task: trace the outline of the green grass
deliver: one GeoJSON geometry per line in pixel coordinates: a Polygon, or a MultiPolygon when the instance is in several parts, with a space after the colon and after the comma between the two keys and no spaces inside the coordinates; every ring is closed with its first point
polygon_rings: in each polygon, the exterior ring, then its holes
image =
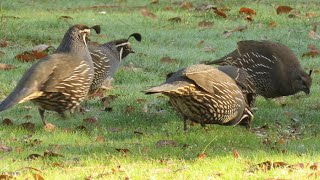
{"type": "MultiPolygon", "coordinates": [[[[181,119],[167,103],[167,98],[156,96],[145,96],[141,91],[153,85],[157,85],[164,81],[166,73],[205,60],[219,58],[234,49],[237,41],[245,39],[267,39],[283,43],[293,49],[306,70],[320,68],[319,58],[300,57],[307,51],[307,44],[315,44],[319,48],[319,40],[309,39],[308,34],[312,29],[312,24],[319,21],[319,17],[307,19],[304,13],[313,12],[320,16],[319,2],[306,0],[298,1],[238,1],[234,0],[224,1],[207,1],[219,7],[225,6],[231,8],[226,19],[217,16],[211,12],[181,10],[175,1],[162,1],[158,4],[150,4],[150,1],[81,1],[77,2],[55,1],[17,1],[1,0],[0,5],[0,38],[10,41],[11,45],[0,49],[5,55],[0,58],[0,63],[13,64],[19,68],[0,72],[0,99],[4,99],[13,89],[25,70],[33,63],[23,63],[14,59],[15,55],[31,49],[36,45],[43,43],[56,47],[71,24],[81,23],[89,25],[101,24],[103,36],[92,35],[91,40],[105,42],[118,38],[124,38],[134,32],[140,32],[143,37],[142,43],[132,42],[136,53],[127,57],[116,75],[111,93],[120,95],[112,104],[113,112],[105,112],[99,99],[88,100],[85,104],[91,110],[83,115],[79,114],[70,115],[67,120],[60,119],[56,114],[50,112],[46,114],[47,120],[58,127],[55,132],[48,132],[44,130],[36,107],[30,103],[19,104],[0,114],[2,119],[9,118],[15,123],[11,126],[0,125],[0,144],[12,147],[13,151],[7,153],[0,150],[0,173],[19,171],[18,179],[32,178],[33,173],[41,174],[45,179],[84,179],[88,177],[95,179],[123,179],[127,177],[134,179],[258,179],[277,178],[304,179],[316,171],[307,168],[296,170],[288,168],[276,168],[269,171],[253,171],[254,165],[266,161],[281,161],[290,164],[320,162],[319,92],[319,73],[313,74],[313,84],[310,95],[306,96],[302,93],[284,98],[284,106],[274,100],[257,99],[257,109],[252,128],[268,125],[267,134],[262,137],[241,127],[231,127],[210,125],[207,132],[200,125],[191,126],[189,132],[183,132],[181,119]],[[275,9],[279,5],[288,5],[300,12],[300,17],[290,18],[286,15],[277,15],[275,9]],[[253,22],[248,22],[238,15],[239,7],[250,7],[257,12],[253,22]],[[29,155],[34,153],[42,155],[47,149],[64,156],[39,158],[35,160],[25,160],[29,155]],[[241,32],[236,32],[227,38],[222,35],[224,31],[233,29],[247,24],[247,29],[241,32]],[[142,5],[157,15],[156,19],[143,17],[140,12],[142,5]],[[158,140],[174,140],[177,146],[157,147],[158,140]],[[214,22],[213,28],[200,29],[197,24],[203,20],[214,22]],[[35,131],[29,131],[18,125],[29,121],[36,124],[35,131]],[[76,9],[96,5],[115,5],[120,6],[115,8],[76,9]],[[160,59],[165,56],[177,59],[178,63],[161,63],[160,59]],[[178,16],[182,18],[182,23],[168,23],[167,19],[178,16]],[[82,120],[94,116],[99,120],[97,124],[86,123],[82,120]],[[58,18],[63,15],[71,16],[73,20],[63,21],[58,18]],[[215,48],[215,52],[204,52],[204,46],[215,48]],[[241,159],[234,158],[233,151],[238,150],[241,159]],[[130,64],[139,69],[135,71],[125,68],[130,64]],[[272,20],[278,25],[274,28],[267,27],[272,20]],[[196,158],[200,153],[208,153],[204,159],[196,158]],[[118,148],[130,150],[126,153],[117,152],[118,148]],[[202,47],[196,46],[201,39],[205,41],[202,47]],[[165,11],[165,6],[171,6],[174,11],[165,11]],[[292,126],[298,128],[297,133],[290,131],[292,126]],[[86,126],[84,130],[76,129],[81,125],[86,126]],[[148,107],[147,112],[141,111],[144,106],[148,107]],[[97,136],[106,141],[96,141],[97,136]],[[294,126],[292,118],[298,119],[294,126]],[[98,14],[103,10],[107,14],[98,14]],[[145,102],[137,101],[145,98],[145,102]],[[14,19],[7,16],[19,17],[14,19]],[[29,119],[25,115],[32,115],[29,119]]],[[[191,1],[195,7],[201,5],[202,1],[191,1]]]]}

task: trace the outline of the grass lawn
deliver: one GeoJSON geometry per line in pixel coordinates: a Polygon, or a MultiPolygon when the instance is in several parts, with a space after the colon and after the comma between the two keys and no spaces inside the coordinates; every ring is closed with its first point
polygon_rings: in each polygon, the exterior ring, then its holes
{"type": "Polygon", "coordinates": [[[49,179],[239,179],[293,179],[320,178],[320,164],[312,164],[320,161],[320,93],[319,78],[320,64],[319,57],[302,57],[308,50],[308,45],[313,44],[320,49],[320,40],[311,38],[309,34],[314,23],[320,21],[320,3],[315,0],[272,0],[258,1],[230,0],[190,1],[194,7],[188,10],[186,3],[181,9],[181,1],[161,0],[154,4],[147,0],[113,0],[87,1],[35,0],[31,1],[13,0],[0,0],[0,39],[8,42],[7,47],[1,47],[0,63],[12,64],[18,68],[6,71],[0,71],[0,100],[4,99],[13,89],[25,70],[31,66],[33,62],[21,62],[15,59],[16,54],[30,50],[36,45],[45,44],[57,47],[67,29],[74,24],[81,23],[91,26],[97,24],[102,25],[102,35],[92,33],[91,40],[103,43],[111,40],[128,37],[131,33],[140,32],[143,39],[141,43],[132,40],[133,49],[137,52],[128,56],[115,76],[112,89],[108,94],[118,96],[111,103],[112,111],[107,113],[98,97],[82,103],[90,110],[84,114],[72,114],[65,120],[50,111],[46,113],[47,120],[56,126],[55,131],[48,132],[44,129],[36,108],[32,103],[19,104],[8,110],[0,113],[0,175],[0,179],[12,175],[20,179],[44,178],[49,179]],[[278,100],[268,100],[258,97],[251,132],[240,126],[233,127],[210,125],[207,131],[197,124],[189,127],[188,131],[184,133],[182,120],[168,103],[168,98],[158,95],[145,96],[141,91],[149,87],[163,82],[167,73],[192,64],[221,57],[235,49],[237,41],[247,39],[267,39],[282,43],[290,47],[300,59],[305,70],[314,69],[313,84],[310,96],[301,93],[278,100]],[[210,3],[225,11],[227,18],[223,18],[211,10],[205,11],[198,8],[210,3]],[[251,21],[245,19],[246,15],[238,14],[241,7],[251,8],[256,12],[251,21]],[[293,10],[288,14],[277,15],[276,8],[280,5],[292,6],[293,10]],[[23,128],[21,123],[32,122],[36,128],[23,128]],[[13,125],[5,125],[1,122],[7,118],[13,121],[13,125]],[[167,19],[181,17],[181,22],[172,22],[167,19]],[[87,122],[83,120],[91,117],[95,122],[87,122]],[[171,57],[167,62],[160,61],[164,57],[171,57]],[[234,30],[240,27],[247,27],[240,31],[234,30]],[[72,18],[60,18],[67,15],[72,18]],[[223,33],[231,30],[235,32],[223,33]],[[256,165],[264,162],[265,165],[256,165]]]}

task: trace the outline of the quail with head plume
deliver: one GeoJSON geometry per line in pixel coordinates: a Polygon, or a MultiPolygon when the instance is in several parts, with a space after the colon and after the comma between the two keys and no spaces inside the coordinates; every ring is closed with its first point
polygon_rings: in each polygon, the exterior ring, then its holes
{"type": "Polygon", "coordinates": [[[95,29],[98,34],[100,30],[98,26],[89,27],[87,26],[79,24],[69,27],[69,29],[65,34],[59,46],[53,54],[40,60],[27,70],[14,89],[0,105],[0,111],[3,111],[19,103],[22,103],[30,100],[39,106],[38,110],[44,125],[46,125],[44,114],[45,110],[54,111],[58,112],[60,115],[64,115],[64,111],[73,109],[79,106],[79,104],[86,96],[92,81],[94,73],[92,61],[90,54],[88,50],[86,41],[87,37],[90,33],[90,28],[95,29]]]}
{"type": "Polygon", "coordinates": [[[242,120],[247,119],[245,125],[251,122],[253,115],[245,99],[241,90],[233,79],[223,72],[216,68],[206,65],[200,64],[198,65],[193,65],[179,70],[168,77],[165,83],[145,90],[146,95],[147,94],[161,93],[169,97],[172,105],[182,116],[184,120],[184,130],[187,130],[187,121],[188,119],[194,122],[199,123],[202,125],[209,124],[232,125],[241,124],[242,120]]]}
{"type": "Polygon", "coordinates": [[[241,41],[237,43],[237,49],[222,58],[206,63],[207,64],[230,65],[238,67],[245,70],[251,77],[256,87],[257,94],[267,98],[272,98],[292,95],[301,91],[305,92],[306,94],[310,94],[310,89],[312,82],[311,75],[312,71],[308,73],[304,72],[297,58],[290,48],[282,44],[265,40],[261,41],[247,40],[245,41],[241,41]]]}
{"type": "Polygon", "coordinates": [[[137,41],[141,42],[141,35],[138,33],[133,33],[126,39],[120,39],[108,42],[104,44],[97,46],[89,45],[89,50],[93,61],[94,69],[95,72],[93,81],[90,87],[89,95],[90,95],[96,92],[103,84],[106,80],[106,79],[111,78],[119,67],[122,60],[123,59],[129,55],[130,53],[134,53],[134,52],[129,41],[130,37],[134,37],[137,41]]]}

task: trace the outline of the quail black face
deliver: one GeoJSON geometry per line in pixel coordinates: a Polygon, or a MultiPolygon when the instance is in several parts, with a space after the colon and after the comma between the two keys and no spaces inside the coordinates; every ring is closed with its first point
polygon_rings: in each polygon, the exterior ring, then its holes
{"type": "Polygon", "coordinates": [[[298,90],[303,91],[307,94],[311,93],[310,92],[310,88],[312,84],[311,73],[312,75],[312,71],[311,69],[308,75],[305,73],[304,72],[301,76],[300,74],[300,89],[298,90]]]}
{"type": "Polygon", "coordinates": [[[127,41],[129,40],[119,40],[116,45],[117,51],[119,52],[120,56],[120,61],[131,53],[134,53],[133,48],[132,50],[131,44],[127,41]]]}

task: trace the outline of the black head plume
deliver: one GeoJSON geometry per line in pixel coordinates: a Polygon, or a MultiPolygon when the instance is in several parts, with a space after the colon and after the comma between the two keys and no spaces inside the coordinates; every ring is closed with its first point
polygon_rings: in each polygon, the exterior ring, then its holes
{"type": "Polygon", "coordinates": [[[89,28],[95,30],[95,31],[98,35],[99,33],[100,35],[101,29],[100,25],[95,25],[89,28]]]}
{"type": "Polygon", "coordinates": [[[312,69],[310,70],[308,75],[310,76],[308,77],[311,77],[313,70],[312,69]]]}
{"type": "Polygon", "coordinates": [[[131,34],[128,38],[129,41],[130,37],[134,37],[138,42],[141,42],[142,38],[141,34],[139,33],[135,33],[131,34]]]}

